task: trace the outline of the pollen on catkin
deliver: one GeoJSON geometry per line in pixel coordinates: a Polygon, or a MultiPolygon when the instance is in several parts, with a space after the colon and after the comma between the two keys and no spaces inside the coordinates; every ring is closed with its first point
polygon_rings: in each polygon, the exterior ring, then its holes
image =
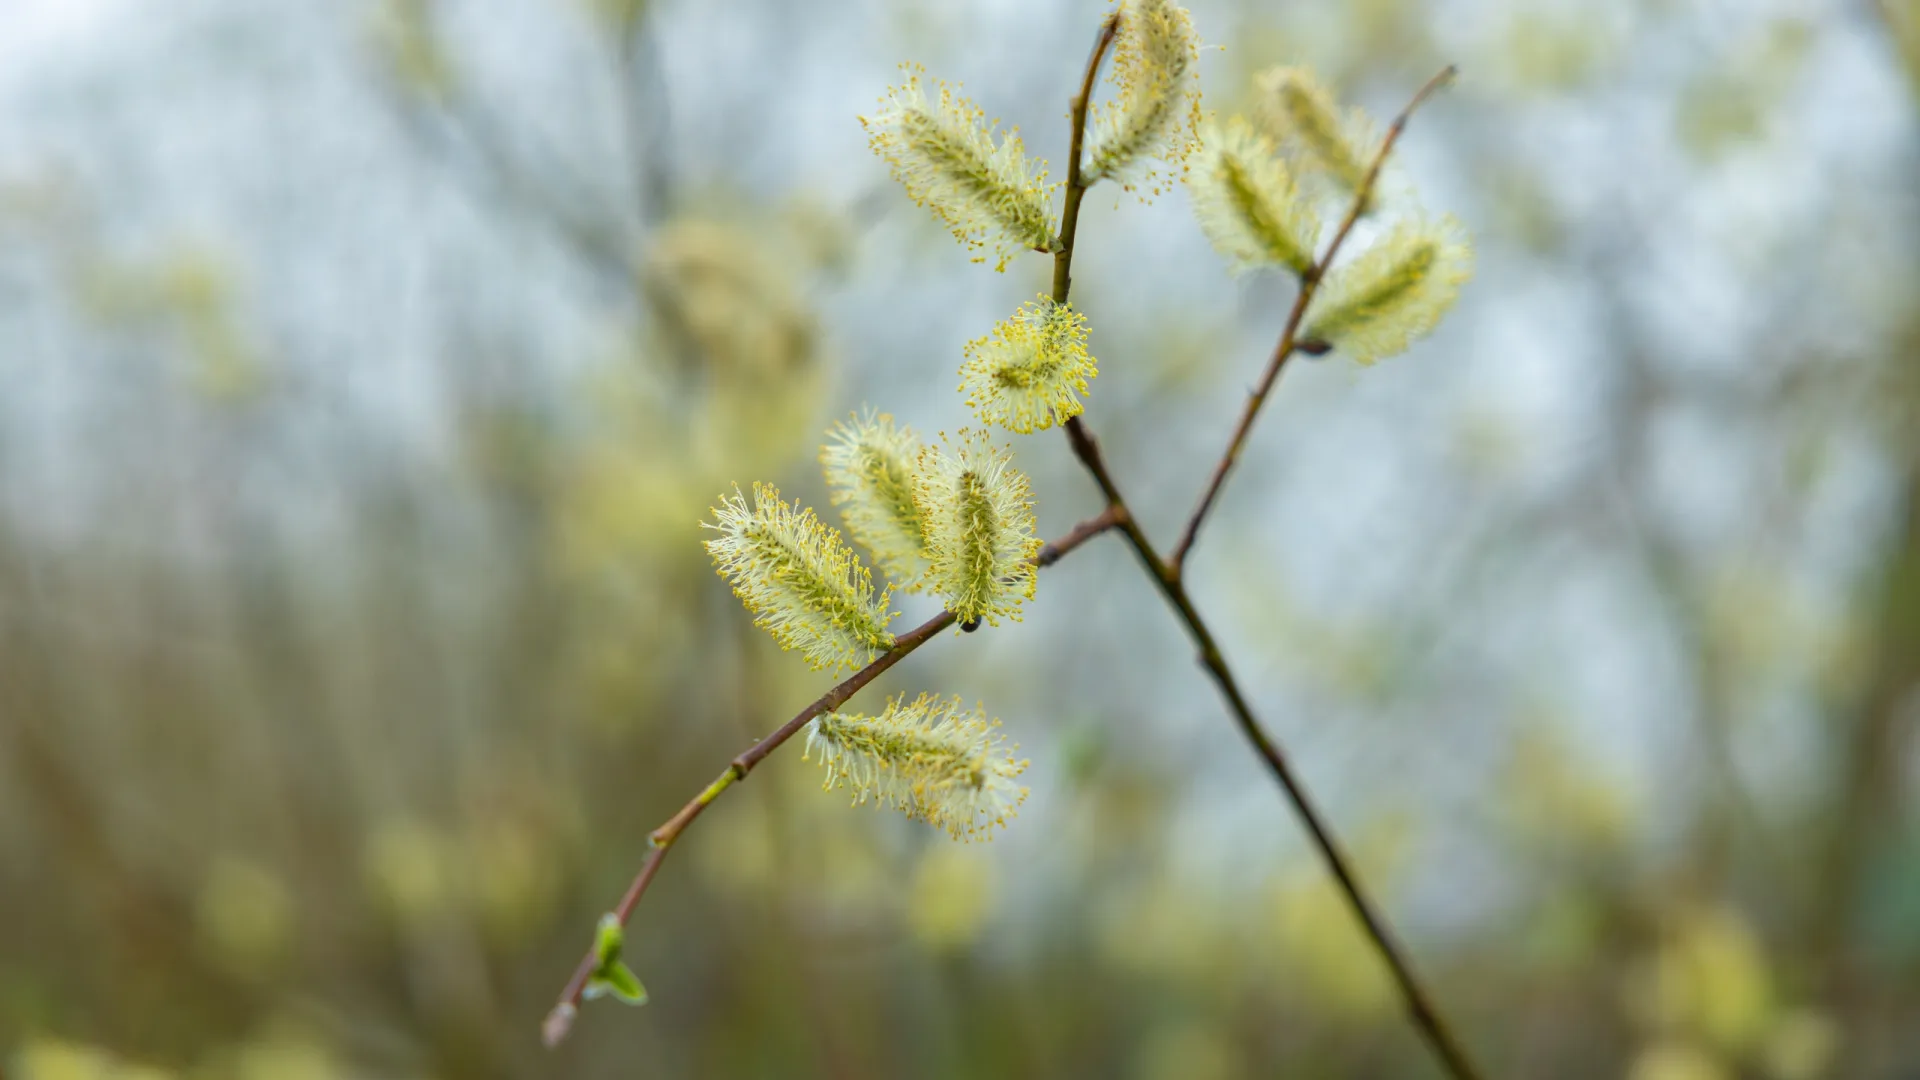
{"type": "Polygon", "coordinates": [[[1326,179],[1342,191],[1356,192],[1364,182],[1378,140],[1366,115],[1356,108],[1343,118],[1332,95],[1310,70],[1299,67],[1279,67],[1256,77],[1259,105],[1256,115],[1270,136],[1293,155],[1302,172],[1326,179]]]}
{"type": "Polygon", "coordinates": [[[918,591],[927,565],[920,514],[913,500],[913,475],[920,444],[910,428],[896,428],[893,417],[870,408],[831,428],[819,455],[834,504],[839,507],[845,527],[904,591],[918,591]]]}
{"type": "Polygon", "coordinates": [[[893,646],[895,637],[888,631],[890,587],[875,598],[871,577],[838,532],[824,526],[810,509],[784,502],[773,485],[755,483],[752,506],[737,488],[713,509],[718,522],[701,524],[721,535],[704,543],[722,576],[726,577],[759,626],[769,631],[784,649],[800,651],[813,668],[859,665],[893,646]]]}
{"type": "Polygon", "coordinates": [[[1028,789],[1015,783],[1029,762],[1015,759],[995,720],[990,721],[978,706],[969,710],[958,696],[946,699],[924,693],[908,704],[903,694],[892,699],[879,717],[832,712],[817,717],[809,724],[805,759],[819,759],[827,771],[823,789],[850,788],[855,806],[872,800],[944,829],[957,840],[990,839],[995,828],[1005,825],[1028,795],[1028,789]]]}
{"type": "Polygon", "coordinates": [[[889,164],[892,173],[914,201],[930,209],[960,241],[976,251],[991,247],[999,259],[995,269],[1003,270],[1013,255],[1024,250],[1050,250],[1053,245],[1050,188],[1044,162],[1028,163],[1017,129],[1008,131],[996,145],[993,126],[985,121],[982,110],[945,83],[938,83],[938,102],[929,102],[921,84],[921,69],[909,64],[907,83],[889,90],[875,115],[860,118],[872,150],[889,164]]]}
{"type": "Polygon", "coordinates": [[[1364,365],[1405,350],[1412,341],[1432,331],[1472,274],[1472,249],[1463,227],[1450,215],[1436,222],[1420,219],[1403,221],[1354,261],[1335,270],[1317,292],[1306,314],[1302,340],[1326,342],[1364,365]]]}
{"type": "Polygon", "coordinates": [[[961,369],[961,390],[981,421],[1024,434],[1044,429],[1080,414],[1085,408],[1079,396],[1087,393],[1087,381],[1097,375],[1095,360],[1087,351],[1087,322],[1070,304],[1056,304],[1044,296],[1021,307],[1012,317],[996,325],[988,335],[970,342],[965,348],[967,358],[961,369]]]}
{"type": "Polygon", "coordinates": [[[1271,140],[1253,129],[1244,118],[1236,117],[1225,124],[1210,122],[1202,128],[1201,149],[1186,179],[1202,231],[1235,271],[1280,264],[1302,275],[1312,267],[1320,223],[1310,200],[1301,197],[1290,173],[1271,140]]]}
{"type": "Polygon", "coordinates": [[[1086,183],[1113,178],[1130,191],[1143,184],[1156,195],[1162,189],[1160,172],[1152,165],[1156,159],[1178,172],[1196,144],[1200,112],[1198,69],[1199,39],[1186,9],[1168,0],[1122,0],[1110,79],[1115,91],[1115,99],[1101,105],[1093,116],[1083,167],[1086,183]]]}
{"type": "Polygon", "coordinates": [[[921,450],[915,470],[914,500],[921,514],[930,564],[926,581],[963,625],[984,621],[996,626],[1001,615],[1018,620],[1022,603],[1034,593],[1037,572],[1032,560],[1042,545],[1036,534],[1029,478],[1013,466],[1009,449],[991,444],[985,431],[962,430],[945,445],[928,445],[921,450]]]}

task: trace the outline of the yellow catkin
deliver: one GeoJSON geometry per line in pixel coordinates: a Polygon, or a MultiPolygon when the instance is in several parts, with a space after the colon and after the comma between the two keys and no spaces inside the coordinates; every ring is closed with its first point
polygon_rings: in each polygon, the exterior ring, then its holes
{"type": "Polygon", "coordinates": [[[1306,314],[1303,340],[1326,342],[1364,365],[1405,350],[1412,341],[1429,333],[1455,300],[1461,287],[1472,275],[1472,249],[1461,224],[1450,215],[1436,222],[1418,218],[1402,222],[1355,260],[1333,271],[1316,295],[1306,314]]]}
{"type": "Polygon", "coordinates": [[[759,626],[769,631],[784,649],[800,651],[813,667],[856,666],[894,645],[894,636],[888,631],[890,587],[875,598],[869,570],[860,563],[839,533],[821,524],[811,509],[783,502],[776,487],[756,483],[751,506],[737,488],[714,508],[716,523],[701,523],[721,534],[704,545],[759,626]]]}
{"type": "Polygon", "coordinates": [[[1209,123],[1202,129],[1201,149],[1187,178],[1197,219],[1211,243],[1236,271],[1276,265],[1304,274],[1313,264],[1320,222],[1310,201],[1301,197],[1290,173],[1271,140],[1254,130],[1245,119],[1236,117],[1225,124],[1209,123]]]}
{"type": "Polygon", "coordinates": [[[1122,0],[1110,79],[1115,98],[1099,107],[1092,118],[1083,169],[1088,183],[1111,178],[1130,191],[1143,185],[1157,193],[1163,173],[1153,165],[1156,160],[1178,173],[1196,144],[1200,112],[1198,73],[1199,40],[1186,9],[1167,0],[1122,0]]]}
{"type": "Polygon", "coordinates": [[[922,87],[920,68],[907,66],[908,82],[887,91],[876,114],[861,118],[873,151],[889,164],[892,173],[914,201],[930,209],[962,243],[976,250],[991,248],[998,257],[997,269],[1003,269],[1011,257],[1023,250],[1049,250],[1053,247],[1051,193],[1044,162],[1028,163],[1017,130],[1007,132],[998,143],[981,109],[941,83],[937,101],[929,101],[922,87]]]}
{"type": "Polygon", "coordinates": [[[1069,304],[1057,305],[1044,296],[1021,307],[1012,317],[996,325],[990,334],[967,344],[960,389],[983,423],[994,424],[1022,434],[1046,429],[1081,413],[1088,380],[1098,375],[1095,360],[1087,351],[1087,320],[1069,304]]]}
{"type": "Polygon", "coordinates": [[[1026,475],[1013,467],[1010,450],[990,444],[986,431],[961,430],[955,439],[923,448],[917,461],[914,498],[922,517],[930,563],[927,579],[964,626],[984,621],[995,626],[1001,616],[1018,619],[1022,603],[1033,595],[1037,575],[1031,561],[1042,545],[1035,532],[1031,485],[1026,475]]]}
{"type": "Polygon", "coordinates": [[[838,506],[849,533],[864,546],[903,591],[918,592],[927,565],[919,511],[913,500],[913,474],[920,444],[910,428],[896,428],[893,417],[869,409],[832,428],[819,456],[834,505],[838,506]]]}
{"type": "Polygon", "coordinates": [[[961,699],[922,694],[909,704],[903,695],[893,698],[880,716],[830,713],[817,717],[809,724],[805,758],[819,760],[826,770],[825,789],[850,788],[856,805],[874,801],[946,830],[955,839],[990,839],[994,829],[1007,824],[1029,792],[1016,782],[1029,763],[1014,758],[998,727],[978,706],[968,710],[961,699]]]}

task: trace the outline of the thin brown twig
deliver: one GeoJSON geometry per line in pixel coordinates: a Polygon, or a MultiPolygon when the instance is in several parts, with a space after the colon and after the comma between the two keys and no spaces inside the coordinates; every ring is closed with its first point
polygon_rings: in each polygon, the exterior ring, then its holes
{"type": "Polygon", "coordinates": [[[1081,202],[1088,185],[1081,170],[1086,123],[1093,90],[1102,63],[1117,34],[1120,14],[1117,10],[1104,19],[1086,65],[1079,93],[1070,104],[1070,153],[1058,245],[1054,253],[1055,264],[1052,285],[1052,296],[1055,303],[1064,303],[1070,289],[1070,269],[1081,202]]]}
{"type": "MultiPolygon", "coordinates": [[[[1066,304],[1071,290],[1071,267],[1077,234],[1077,224],[1083,197],[1089,185],[1081,169],[1085,134],[1093,90],[1102,63],[1117,35],[1121,13],[1117,9],[1103,20],[1085,68],[1078,95],[1070,103],[1070,144],[1068,174],[1052,283],[1052,302],[1066,304]]],[[[1063,425],[1077,456],[1087,465],[1136,552],[1151,548],[1105,467],[1091,432],[1077,416],[1067,419],[1063,425]]]]}
{"type": "MultiPolygon", "coordinates": [[[[1062,424],[1072,449],[1107,498],[1108,508],[1159,591],[1181,619],[1198,650],[1201,661],[1223,695],[1238,727],[1282,787],[1348,902],[1391,973],[1415,1023],[1437,1057],[1456,1080],[1476,1080],[1479,1075],[1413,971],[1404,950],[1364,890],[1350,860],[1282,751],[1259,723],[1210,630],[1187,593],[1176,562],[1163,561],[1138,524],[1104,460],[1095,436],[1078,415],[1062,424]]],[[[1313,288],[1357,219],[1388,153],[1411,112],[1455,71],[1451,65],[1423,87],[1390,128],[1349,213],[1321,260],[1310,270],[1285,331],[1282,345],[1247,412],[1175,558],[1183,555],[1257,411],[1287,355],[1294,351],[1295,332],[1313,288]]],[[[1053,281],[1053,302],[1066,303],[1070,290],[1070,269],[1080,201],[1086,187],[1079,173],[1079,159],[1091,90],[1099,64],[1117,29],[1117,15],[1105,21],[1087,66],[1080,96],[1072,101],[1071,162],[1053,281]]]]}
{"type": "Polygon", "coordinates": [[[1414,972],[1408,956],[1360,882],[1351,861],[1282,750],[1258,721],[1206,622],[1195,607],[1180,576],[1160,558],[1137,525],[1110,476],[1096,441],[1083,425],[1069,426],[1068,433],[1076,454],[1114,501],[1109,505],[1128,540],[1164,598],[1177,613],[1194,642],[1201,662],[1226,700],[1237,726],[1284,790],[1347,901],[1392,976],[1414,1023],[1455,1080],[1476,1080],[1480,1075],[1414,972]]]}
{"type": "MultiPolygon", "coordinates": [[[[893,647],[796,714],[793,718],[733,759],[713,782],[649,835],[651,851],[613,912],[624,927],[642,896],[646,893],[672,845],[709,804],[818,716],[838,708],[884,672],[954,623],[954,614],[944,610],[933,618],[896,638],[893,647]]],[[[546,1047],[553,1048],[566,1037],[576,1017],[581,998],[598,964],[597,950],[590,948],[575,970],[543,1024],[541,1033],[546,1047]]],[[[1083,522],[1042,549],[1033,559],[1040,568],[1050,566],[1079,546],[1118,524],[1118,515],[1111,509],[1083,522]]]]}
{"type": "MultiPolygon", "coordinates": [[[[1300,285],[1280,338],[1255,389],[1250,394],[1229,441],[1167,562],[1172,574],[1179,576],[1201,527],[1242,450],[1257,416],[1289,358],[1297,352],[1310,351],[1299,337],[1303,318],[1313,297],[1355,224],[1367,209],[1379,175],[1389,155],[1415,110],[1457,74],[1457,67],[1450,64],[1431,78],[1392,121],[1345,215],[1322,256],[1301,276],[1300,285]]],[[[1310,350],[1323,353],[1323,346],[1310,350]]]]}

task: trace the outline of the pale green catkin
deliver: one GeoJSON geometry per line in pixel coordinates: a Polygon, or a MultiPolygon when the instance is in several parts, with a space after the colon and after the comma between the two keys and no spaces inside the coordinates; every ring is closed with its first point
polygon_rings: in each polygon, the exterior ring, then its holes
{"type": "Polygon", "coordinates": [[[1211,122],[1202,129],[1201,149],[1187,178],[1196,215],[1205,235],[1234,271],[1278,264],[1303,275],[1313,264],[1320,223],[1311,202],[1300,195],[1290,173],[1271,140],[1256,131],[1242,118],[1236,117],[1224,125],[1211,122]]]}
{"type": "Polygon", "coordinates": [[[869,570],[860,563],[839,533],[822,525],[811,510],[783,502],[774,486],[756,483],[751,507],[737,488],[713,509],[718,522],[702,525],[721,534],[705,544],[721,575],[726,577],[759,626],[769,631],[784,649],[800,651],[813,667],[855,666],[892,647],[890,587],[875,598],[869,570]]]}
{"type": "Polygon", "coordinates": [[[838,713],[822,714],[809,723],[805,757],[820,760],[827,772],[823,788],[848,787],[856,805],[872,800],[944,829],[955,839],[990,839],[994,829],[1005,825],[1028,795],[1028,790],[1015,782],[1029,763],[1015,758],[999,732],[998,720],[989,721],[979,707],[968,709],[960,697],[945,699],[923,693],[908,704],[903,694],[890,700],[880,716],[838,713]]]}
{"type": "Polygon", "coordinates": [[[1364,365],[1405,350],[1412,341],[1430,332],[1457,297],[1460,287],[1472,276],[1472,249],[1459,222],[1449,215],[1437,222],[1414,218],[1401,223],[1358,258],[1334,271],[1316,294],[1306,314],[1303,340],[1326,342],[1364,365]]]}
{"type": "Polygon", "coordinates": [[[914,498],[922,517],[931,565],[926,579],[962,624],[997,623],[1001,616],[1018,619],[1022,602],[1033,595],[1037,575],[1032,560],[1042,545],[1036,534],[1029,478],[1013,467],[1009,450],[990,444],[986,432],[962,430],[943,446],[923,447],[916,468],[914,498]]]}
{"type": "Polygon", "coordinates": [[[992,248],[998,258],[996,269],[1003,269],[1012,256],[1023,250],[1049,250],[1053,247],[1051,193],[1044,162],[1029,165],[1017,131],[1009,131],[996,146],[992,125],[986,124],[982,110],[941,83],[937,102],[929,102],[922,88],[919,68],[906,67],[909,77],[904,85],[889,90],[875,115],[861,118],[872,150],[889,164],[892,173],[914,201],[930,209],[961,242],[974,249],[992,248]]]}
{"type": "Polygon", "coordinates": [[[928,563],[919,511],[913,500],[913,474],[920,444],[910,428],[896,428],[892,416],[868,409],[829,430],[829,442],[821,448],[820,458],[833,503],[839,507],[846,527],[903,591],[918,592],[928,563]]]}
{"type": "Polygon", "coordinates": [[[1356,110],[1343,118],[1331,93],[1310,70],[1299,67],[1280,67],[1268,71],[1256,79],[1260,105],[1257,116],[1282,148],[1290,150],[1302,171],[1323,177],[1347,193],[1357,192],[1363,184],[1377,142],[1364,115],[1356,110]]]}
{"type": "Polygon", "coordinates": [[[1119,22],[1110,78],[1116,96],[1093,113],[1084,160],[1083,172],[1088,183],[1111,178],[1130,191],[1143,184],[1157,192],[1161,174],[1154,166],[1156,159],[1177,172],[1194,148],[1201,109],[1198,73],[1199,39],[1186,9],[1167,0],[1124,0],[1118,13],[1119,22]]]}

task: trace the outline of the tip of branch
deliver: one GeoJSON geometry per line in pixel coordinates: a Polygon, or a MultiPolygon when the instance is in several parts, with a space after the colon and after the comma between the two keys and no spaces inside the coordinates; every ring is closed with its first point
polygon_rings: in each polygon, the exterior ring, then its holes
{"type": "Polygon", "coordinates": [[[546,1048],[550,1050],[556,1047],[566,1038],[577,1015],[577,1007],[571,1003],[561,1003],[550,1012],[542,1024],[542,1041],[546,1048]]]}
{"type": "Polygon", "coordinates": [[[1458,78],[1460,70],[1457,64],[1449,63],[1433,76],[1417,95],[1416,103],[1421,102],[1439,91],[1450,87],[1458,78]]]}

